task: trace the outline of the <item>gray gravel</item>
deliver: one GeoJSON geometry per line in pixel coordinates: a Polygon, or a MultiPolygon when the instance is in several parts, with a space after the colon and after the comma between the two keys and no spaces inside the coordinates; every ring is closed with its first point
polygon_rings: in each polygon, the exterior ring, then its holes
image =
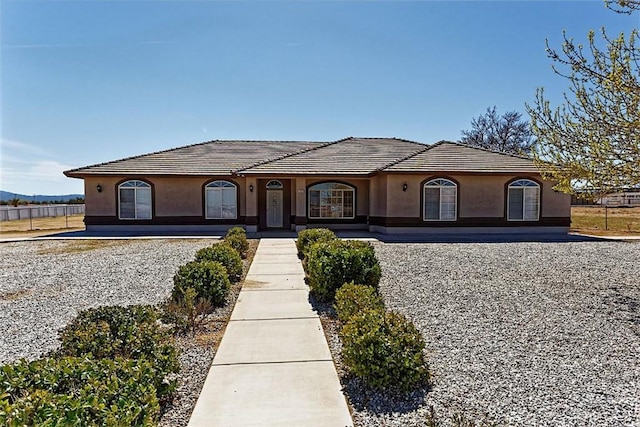
{"type": "MultiPolygon", "coordinates": [[[[212,240],[173,240],[88,241],[50,241],[10,243],[0,244],[0,364],[11,362],[21,358],[32,360],[42,356],[59,345],[57,338],[59,330],[67,324],[83,309],[106,305],[155,304],[164,301],[170,294],[173,284],[172,278],[179,266],[194,259],[195,251],[212,244],[212,240]]],[[[228,305],[214,311],[200,341],[195,342],[187,337],[178,337],[176,343],[180,350],[181,371],[178,377],[178,387],[174,400],[160,420],[160,426],[184,426],[188,421],[215,353],[212,340],[206,337],[220,335],[240,289],[240,284],[233,286],[228,305]]]]}
{"type": "Polygon", "coordinates": [[[83,309],[106,305],[156,304],[164,300],[169,296],[173,284],[172,278],[179,266],[193,259],[198,249],[211,244],[210,240],[132,240],[128,241],[48,241],[9,243],[0,244],[0,363],[10,362],[20,358],[35,359],[58,346],[57,333],[83,309]]]}
{"type": "Polygon", "coordinates": [[[564,243],[375,244],[383,273],[380,288],[388,308],[403,312],[417,325],[425,337],[432,375],[432,389],[424,396],[416,394],[402,402],[381,394],[367,391],[353,379],[342,378],[355,410],[354,417],[357,426],[423,426],[428,408],[432,405],[444,418],[462,413],[472,420],[488,420],[513,426],[640,426],[640,244],[620,242],[564,243]]]}

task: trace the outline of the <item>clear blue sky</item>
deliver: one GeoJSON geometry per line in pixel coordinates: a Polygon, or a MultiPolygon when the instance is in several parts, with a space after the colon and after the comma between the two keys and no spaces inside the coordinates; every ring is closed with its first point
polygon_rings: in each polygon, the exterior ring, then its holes
{"type": "Polygon", "coordinates": [[[501,113],[514,109],[525,114],[524,103],[533,101],[536,87],[543,86],[551,99],[559,101],[568,83],[553,73],[545,53],[545,38],[559,48],[563,28],[575,39],[586,42],[587,31],[605,26],[613,34],[639,27],[638,16],[619,15],[606,9],[601,1],[379,1],[251,2],[187,1],[1,1],[1,164],[0,189],[13,192],[55,194],[82,192],[82,181],[63,177],[62,170],[214,139],[333,140],[348,136],[393,136],[427,143],[459,139],[461,130],[469,128],[471,119],[495,104],[501,113]]]}

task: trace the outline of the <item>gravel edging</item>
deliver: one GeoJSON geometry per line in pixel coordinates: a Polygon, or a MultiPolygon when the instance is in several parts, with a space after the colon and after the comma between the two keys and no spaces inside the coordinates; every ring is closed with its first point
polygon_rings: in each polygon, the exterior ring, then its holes
{"type": "Polygon", "coordinates": [[[517,426],[545,425],[562,426],[588,425],[609,426],[640,426],[640,244],[619,242],[527,243],[412,244],[374,244],[382,269],[380,290],[388,309],[400,311],[415,323],[425,338],[433,385],[426,395],[414,394],[403,400],[368,390],[343,373],[339,356],[338,327],[325,310],[320,310],[327,337],[357,426],[425,426],[433,406],[442,425],[452,425],[452,417],[462,415],[470,422],[517,426]]]}

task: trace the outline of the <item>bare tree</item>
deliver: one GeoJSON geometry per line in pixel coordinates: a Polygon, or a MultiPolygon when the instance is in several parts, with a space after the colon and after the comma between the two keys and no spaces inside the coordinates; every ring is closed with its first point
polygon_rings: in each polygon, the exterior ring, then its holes
{"type": "Polygon", "coordinates": [[[495,106],[493,107],[488,107],[485,114],[471,120],[471,130],[465,130],[461,131],[462,135],[460,142],[470,145],[501,152],[522,155],[529,155],[533,142],[532,133],[528,122],[523,120],[521,114],[515,111],[510,111],[499,117],[495,106]]]}

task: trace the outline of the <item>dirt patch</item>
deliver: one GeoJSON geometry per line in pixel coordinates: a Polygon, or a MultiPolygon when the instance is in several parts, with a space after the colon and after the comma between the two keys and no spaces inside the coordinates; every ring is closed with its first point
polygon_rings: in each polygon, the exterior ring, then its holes
{"type": "Polygon", "coordinates": [[[2,293],[0,293],[0,301],[14,301],[22,298],[32,294],[33,290],[21,289],[20,290],[2,293]]]}
{"type": "Polygon", "coordinates": [[[131,241],[127,240],[80,240],[78,241],[64,241],[61,246],[52,248],[43,249],[38,251],[38,255],[77,253],[100,249],[116,246],[127,244],[131,241]]]}

